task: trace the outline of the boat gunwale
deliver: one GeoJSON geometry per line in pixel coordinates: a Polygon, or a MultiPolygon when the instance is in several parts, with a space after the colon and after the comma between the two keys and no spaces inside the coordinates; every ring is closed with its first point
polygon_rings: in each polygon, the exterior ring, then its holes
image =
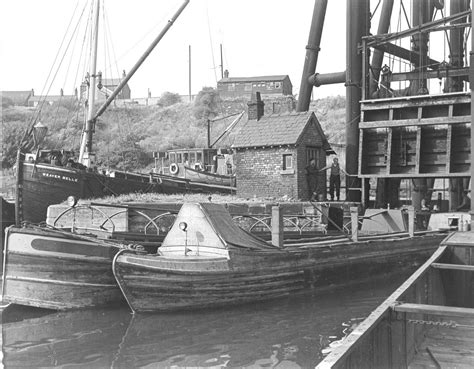
{"type": "Polygon", "coordinates": [[[419,268],[398,288],[381,304],[359,325],[346,337],[340,346],[336,348],[322,361],[317,365],[316,369],[336,368],[343,363],[344,359],[353,352],[356,347],[357,342],[364,338],[377,327],[378,324],[393,307],[398,304],[398,299],[417,281],[427,273],[431,267],[431,264],[439,260],[449,248],[443,240],[442,245],[438,248],[426,262],[419,268]]]}

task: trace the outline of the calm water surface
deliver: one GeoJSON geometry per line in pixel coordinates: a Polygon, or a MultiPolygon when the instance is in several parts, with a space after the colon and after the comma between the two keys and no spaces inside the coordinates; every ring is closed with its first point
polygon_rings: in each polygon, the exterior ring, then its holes
{"type": "Polygon", "coordinates": [[[323,357],[329,345],[333,346],[393,291],[408,275],[404,275],[376,280],[362,285],[319,295],[307,293],[265,303],[212,311],[175,314],[140,314],[132,316],[126,307],[116,309],[79,311],[64,313],[53,313],[43,310],[12,306],[2,314],[2,362],[4,368],[31,367],[97,368],[218,368],[227,367],[250,368],[313,368],[323,357]]]}

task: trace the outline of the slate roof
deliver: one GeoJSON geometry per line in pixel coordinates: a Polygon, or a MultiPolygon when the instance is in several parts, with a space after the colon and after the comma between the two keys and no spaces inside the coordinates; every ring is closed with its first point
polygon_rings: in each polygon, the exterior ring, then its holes
{"type": "Polygon", "coordinates": [[[289,78],[288,75],[273,75],[269,76],[265,76],[247,77],[237,77],[223,78],[217,82],[220,83],[227,83],[246,82],[257,82],[264,81],[268,82],[275,81],[282,81],[287,78],[289,78]]]}
{"type": "Polygon", "coordinates": [[[319,133],[323,138],[323,146],[326,150],[331,149],[323,132],[313,112],[290,112],[292,113],[275,114],[263,116],[258,121],[254,120],[248,120],[244,126],[240,130],[236,137],[232,147],[236,148],[257,147],[289,145],[296,145],[309,122],[313,118],[319,133]]]}

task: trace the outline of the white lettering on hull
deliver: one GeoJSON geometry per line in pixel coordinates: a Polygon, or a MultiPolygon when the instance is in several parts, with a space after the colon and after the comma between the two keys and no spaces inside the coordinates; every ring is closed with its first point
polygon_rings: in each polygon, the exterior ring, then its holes
{"type": "Polygon", "coordinates": [[[76,178],[74,178],[63,175],[48,173],[44,173],[43,171],[42,175],[45,177],[58,179],[67,181],[72,182],[78,182],[78,179],[76,178]]]}

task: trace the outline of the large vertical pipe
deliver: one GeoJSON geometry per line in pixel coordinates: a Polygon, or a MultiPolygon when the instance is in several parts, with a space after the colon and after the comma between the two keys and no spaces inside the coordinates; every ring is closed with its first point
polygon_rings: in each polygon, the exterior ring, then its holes
{"type": "MultiPolygon", "coordinates": [[[[454,67],[464,67],[463,57],[464,59],[464,28],[458,28],[450,30],[450,65],[454,67]]],[[[463,178],[454,178],[449,181],[449,190],[450,209],[454,210],[461,205],[463,198],[463,191],[465,190],[463,186],[463,178]]],[[[455,92],[463,90],[463,80],[459,77],[450,77],[446,79],[444,92],[455,92]]],[[[450,0],[450,15],[456,14],[463,11],[467,10],[469,6],[468,1],[464,0],[450,0]]],[[[465,18],[452,22],[453,24],[466,22],[466,18],[465,18]]]]}
{"type": "MultiPolygon", "coordinates": [[[[474,37],[471,31],[471,41],[470,62],[469,69],[470,71],[469,76],[471,96],[471,127],[470,150],[471,160],[470,169],[471,191],[471,206],[470,210],[471,220],[471,229],[474,229],[474,201],[473,197],[474,181],[474,37]]],[[[471,14],[471,28],[474,23],[474,6],[471,6],[472,11],[471,14]]]]}
{"type": "Polygon", "coordinates": [[[349,189],[346,196],[349,201],[361,201],[360,184],[360,180],[356,175],[358,172],[358,152],[359,140],[358,123],[360,119],[360,101],[362,97],[361,83],[362,81],[362,54],[358,51],[358,46],[361,42],[362,37],[368,35],[369,31],[369,0],[358,0],[360,1],[347,0],[346,19],[347,24],[346,31],[346,118],[346,171],[350,174],[355,174],[346,177],[346,185],[349,189]]]}
{"type": "MultiPolygon", "coordinates": [[[[423,72],[427,70],[428,46],[429,34],[420,32],[413,35],[412,40],[412,50],[419,53],[420,58],[413,64],[420,76],[417,80],[412,80],[410,84],[410,95],[415,95],[428,93],[427,86],[427,82],[426,78],[423,78],[423,72]]],[[[431,20],[433,10],[433,6],[432,2],[424,0],[413,0],[412,27],[417,27],[431,20]]],[[[412,193],[412,204],[416,210],[420,210],[422,199],[427,198],[428,188],[428,181],[424,178],[413,180],[414,190],[412,193]]]]}
{"type": "Polygon", "coordinates": [[[315,73],[320,48],[320,44],[324,22],[327,5],[327,0],[315,0],[315,2],[312,19],[306,52],[299,93],[298,97],[297,112],[308,111],[310,103],[313,86],[308,80],[309,77],[315,73]]]}
{"type": "MultiPolygon", "coordinates": [[[[378,49],[374,49],[371,65],[370,83],[369,96],[370,96],[377,90],[378,82],[383,61],[384,52],[378,49]]],[[[377,34],[379,35],[388,33],[393,8],[394,0],[384,0],[382,6],[380,18],[378,28],[377,34]]]]}

